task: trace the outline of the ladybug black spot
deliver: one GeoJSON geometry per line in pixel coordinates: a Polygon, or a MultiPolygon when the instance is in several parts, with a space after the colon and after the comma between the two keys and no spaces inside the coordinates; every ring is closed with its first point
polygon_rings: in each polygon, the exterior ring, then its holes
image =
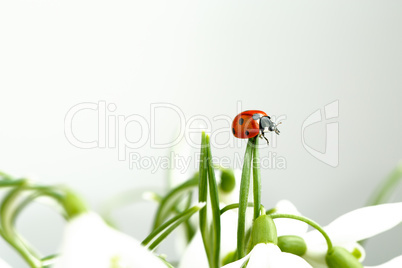
{"type": "Polygon", "coordinates": [[[235,129],[233,127],[232,130],[233,134],[235,134],[235,129]]]}
{"type": "Polygon", "coordinates": [[[249,135],[249,131],[246,130],[245,133],[247,137],[249,135]]]}
{"type": "Polygon", "coordinates": [[[239,119],[239,123],[241,126],[244,122],[244,119],[242,118],[239,119]]]}

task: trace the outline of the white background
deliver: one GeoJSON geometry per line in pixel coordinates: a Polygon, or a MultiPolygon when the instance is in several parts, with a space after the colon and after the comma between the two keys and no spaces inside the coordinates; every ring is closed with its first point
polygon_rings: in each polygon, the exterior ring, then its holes
{"type": "MultiPolygon", "coordinates": [[[[117,109],[111,116],[139,114],[150,121],[151,103],[170,103],[181,109],[187,119],[199,115],[207,116],[212,122],[212,131],[227,126],[226,139],[231,138],[229,125],[211,120],[216,115],[236,116],[240,102],[242,109],[261,109],[272,115],[286,115],[275,147],[263,147],[261,156],[271,151],[286,159],[286,169],[263,169],[263,202],[268,208],[284,197],[295,203],[301,212],[323,224],[346,212],[364,205],[372,191],[400,160],[402,149],[401,103],[402,61],[402,3],[398,1],[191,1],[1,1],[0,6],[0,170],[18,176],[26,176],[48,184],[68,184],[86,198],[93,209],[99,210],[102,201],[127,189],[139,187],[160,187],[166,185],[166,170],[160,169],[153,175],[150,169],[129,169],[128,161],[119,161],[116,148],[79,149],[71,145],[64,135],[64,118],[71,107],[83,102],[116,104],[117,109]],[[301,125],[310,114],[335,100],[339,100],[339,117],[330,122],[339,122],[339,167],[333,168],[311,156],[304,148],[301,141],[301,125]]],[[[46,255],[57,251],[62,229],[63,220],[47,208],[32,206],[18,221],[19,230],[46,255]]],[[[124,231],[141,240],[147,234],[155,205],[138,204],[124,208],[115,215],[124,231]]],[[[401,227],[369,242],[367,264],[377,264],[401,254],[401,227]]],[[[171,140],[180,126],[177,114],[170,110],[160,111],[155,118],[156,128],[150,128],[161,143],[171,140]]],[[[88,111],[75,118],[73,129],[79,139],[90,140],[97,137],[97,111],[88,111]]],[[[325,149],[325,120],[306,129],[306,143],[320,151],[325,149]]],[[[15,267],[26,267],[18,256],[2,241],[0,245],[0,256],[15,267]]],[[[170,150],[153,148],[150,141],[135,151],[144,156],[167,156],[170,150]]],[[[244,153],[244,141],[241,146],[218,149],[213,146],[213,154],[220,157],[244,153]]],[[[133,123],[127,130],[127,135],[139,140],[142,131],[133,123]]],[[[165,244],[162,249],[173,257],[175,253],[165,244]]],[[[399,189],[393,200],[402,200],[399,189]]]]}

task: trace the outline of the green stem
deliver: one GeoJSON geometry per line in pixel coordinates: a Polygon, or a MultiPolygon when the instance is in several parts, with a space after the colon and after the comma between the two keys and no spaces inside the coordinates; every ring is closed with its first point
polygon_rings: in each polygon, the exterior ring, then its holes
{"type": "Polygon", "coordinates": [[[154,250],[168,235],[172,232],[183,222],[187,220],[191,217],[191,215],[187,215],[172,225],[157,238],[148,248],[150,250],[154,250]]]}
{"type": "Polygon", "coordinates": [[[22,179],[14,180],[8,178],[6,179],[2,178],[0,181],[0,187],[12,187],[19,186],[26,183],[27,181],[26,179],[22,179]]]}
{"type": "Polygon", "coordinates": [[[241,181],[239,201],[238,223],[237,234],[237,258],[240,259],[245,256],[245,228],[246,212],[247,208],[249,191],[250,177],[250,169],[251,165],[254,142],[250,139],[249,139],[246,150],[245,154],[243,167],[241,181]]]}
{"type": "Polygon", "coordinates": [[[162,241],[179,225],[183,222],[190,218],[193,214],[200,210],[205,205],[197,205],[183,212],[178,215],[167,221],[157,228],[142,241],[142,245],[146,246],[148,244],[155,239],[155,241],[148,247],[151,249],[155,248],[158,244],[162,241]]]}
{"type": "Polygon", "coordinates": [[[13,186],[14,188],[9,191],[2,201],[0,208],[0,233],[3,237],[22,257],[26,261],[30,267],[37,268],[44,266],[41,259],[36,251],[34,251],[32,246],[19,235],[15,228],[16,219],[23,209],[37,198],[41,196],[46,196],[55,200],[63,208],[65,213],[68,214],[65,205],[65,191],[61,188],[31,184],[28,180],[23,179],[19,180],[9,180],[0,182],[1,186],[13,186]],[[24,198],[20,198],[23,192],[27,192],[30,194],[24,198]]]}
{"type": "MultiPolygon", "coordinates": [[[[200,157],[199,178],[199,202],[207,202],[208,192],[208,183],[207,179],[208,173],[207,148],[206,137],[205,132],[202,132],[201,145],[200,157]]],[[[212,249],[209,242],[209,238],[207,216],[207,206],[206,206],[200,210],[199,215],[199,222],[201,234],[209,265],[211,268],[213,265],[213,254],[212,249]]]]}
{"type": "MultiPolygon", "coordinates": [[[[16,220],[18,216],[24,208],[32,202],[37,198],[43,196],[47,196],[47,197],[55,199],[57,201],[61,200],[63,198],[62,195],[56,193],[44,188],[39,188],[28,196],[16,206],[14,210],[10,213],[10,222],[15,225],[16,220]]],[[[34,189],[36,188],[31,188],[34,189]]]]}
{"type": "Polygon", "coordinates": [[[262,205],[260,205],[260,215],[264,215],[265,214],[269,215],[266,211],[264,206],[262,205]]]}
{"type": "Polygon", "coordinates": [[[41,259],[42,265],[42,267],[40,268],[49,268],[55,264],[56,263],[59,256],[58,254],[52,254],[54,255],[50,255],[45,257],[41,259]]]}
{"type": "MultiPolygon", "coordinates": [[[[236,209],[239,208],[239,203],[233,203],[235,204],[231,204],[226,206],[220,210],[220,213],[221,215],[227,211],[232,209],[236,209]]],[[[247,207],[254,207],[254,203],[249,202],[247,205],[247,207]]]]}
{"type": "Polygon", "coordinates": [[[258,136],[254,138],[253,163],[253,188],[254,208],[254,220],[256,220],[260,214],[261,194],[261,180],[260,163],[258,147],[258,136]]]}
{"type": "Polygon", "coordinates": [[[211,202],[212,215],[213,225],[212,231],[213,239],[212,241],[213,259],[214,266],[212,267],[218,268],[219,266],[220,249],[221,229],[220,217],[219,198],[218,191],[212,159],[211,149],[209,136],[207,134],[206,138],[207,150],[207,155],[206,157],[208,165],[208,178],[209,190],[211,202]]]}
{"type": "Polygon", "coordinates": [[[327,252],[329,252],[333,247],[332,243],[328,235],[321,226],[312,220],[302,216],[287,214],[274,214],[269,216],[273,219],[280,218],[286,218],[298,220],[306,223],[314,228],[322,234],[326,241],[328,248],[327,252]]]}
{"type": "Polygon", "coordinates": [[[19,195],[22,191],[26,190],[23,184],[21,186],[10,191],[4,198],[0,208],[0,220],[2,231],[3,238],[20,254],[30,267],[34,268],[38,268],[41,266],[41,262],[39,256],[35,254],[33,250],[23,241],[15,230],[11,221],[12,219],[13,206],[17,199],[19,195]]]}
{"type": "MultiPolygon", "coordinates": [[[[184,221],[184,225],[186,233],[187,243],[190,243],[195,234],[195,228],[188,219],[185,223],[184,221]]],[[[189,209],[191,206],[193,198],[193,192],[191,192],[187,198],[187,202],[184,209],[185,210],[189,209]]]]}
{"type": "Polygon", "coordinates": [[[154,222],[153,229],[154,230],[162,224],[173,210],[178,200],[180,200],[185,194],[190,192],[191,191],[196,187],[198,183],[198,179],[196,177],[194,178],[189,180],[183,183],[168,193],[162,200],[158,208],[155,218],[154,222]]]}
{"type": "MultiPolygon", "coordinates": [[[[185,230],[185,234],[187,243],[189,243],[193,237],[195,233],[196,230],[195,229],[191,222],[188,220],[184,222],[183,223],[185,230]]],[[[192,197],[193,193],[191,192],[186,198],[188,199],[183,201],[187,202],[186,203],[184,207],[185,208],[180,208],[177,206],[175,206],[174,211],[177,214],[181,213],[186,210],[190,208],[192,204],[192,197]]]]}

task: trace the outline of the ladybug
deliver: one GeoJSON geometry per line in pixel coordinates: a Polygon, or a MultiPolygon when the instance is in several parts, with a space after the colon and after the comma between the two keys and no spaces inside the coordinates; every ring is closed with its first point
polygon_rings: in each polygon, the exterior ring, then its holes
{"type": "Polygon", "coordinates": [[[252,138],[258,135],[266,140],[268,145],[269,142],[265,135],[268,131],[274,131],[278,136],[280,132],[277,128],[278,125],[271,121],[271,117],[264,112],[259,110],[248,110],[242,112],[235,117],[232,123],[232,132],[235,137],[243,139],[248,138],[252,138]]]}

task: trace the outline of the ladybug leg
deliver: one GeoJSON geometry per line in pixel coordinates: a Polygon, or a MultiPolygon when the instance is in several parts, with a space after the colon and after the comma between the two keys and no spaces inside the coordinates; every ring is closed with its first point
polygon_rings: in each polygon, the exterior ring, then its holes
{"type": "Polygon", "coordinates": [[[267,141],[267,145],[269,145],[269,140],[265,137],[264,132],[259,135],[261,137],[259,138],[263,138],[267,141]]]}

